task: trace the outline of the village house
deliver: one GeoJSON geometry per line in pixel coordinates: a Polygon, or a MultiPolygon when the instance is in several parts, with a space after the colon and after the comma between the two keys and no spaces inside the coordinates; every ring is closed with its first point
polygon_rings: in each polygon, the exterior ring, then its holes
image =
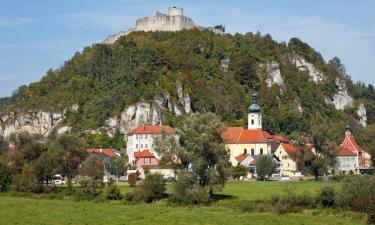
{"type": "Polygon", "coordinates": [[[298,148],[290,143],[286,142],[284,142],[279,144],[278,148],[274,151],[274,156],[280,160],[279,168],[281,177],[301,177],[302,175],[298,168],[298,162],[297,164],[298,155],[301,154],[301,153],[298,148]]]}
{"type": "Polygon", "coordinates": [[[128,134],[127,141],[127,154],[129,158],[129,163],[133,163],[135,159],[135,155],[134,154],[135,152],[139,152],[144,150],[148,150],[151,154],[152,153],[158,160],[159,156],[155,151],[154,140],[157,138],[161,137],[162,133],[164,132],[169,134],[174,133],[174,129],[173,128],[169,126],[153,125],[140,125],[134,129],[128,134]]]}
{"type": "Polygon", "coordinates": [[[337,159],[337,168],[338,172],[342,172],[344,174],[352,173],[355,174],[360,174],[372,172],[371,155],[362,149],[357,143],[354,138],[352,134],[351,127],[347,126],[345,130],[345,137],[343,141],[339,147],[340,150],[336,153],[337,159]]]}

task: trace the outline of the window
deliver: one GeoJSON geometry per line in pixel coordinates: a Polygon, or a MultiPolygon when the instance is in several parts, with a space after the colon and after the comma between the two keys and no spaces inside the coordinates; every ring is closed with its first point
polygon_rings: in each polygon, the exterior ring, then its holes
{"type": "Polygon", "coordinates": [[[289,164],[288,162],[288,166],[289,168],[289,164]]]}
{"type": "Polygon", "coordinates": [[[142,147],[140,148],[143,148],[143,144],[139,145],[142,147]]]}
{"type": "Polygon", "coordinates": [[[138,149],[138,144],[136,144],[136,148],[138,149]]]}
{"type": "Polygon", "coordinates": [[[251,123],[251,125],[254,125],[254,120],[252,118],[251,123]]]}
{"type": "Polygon", "coordinates": [[[254,149],[251,149],[251,155],[254,155],[254,149]]]}
{"type": "Polygon", "coordinates": [[[142,135],[140,135],[140,139],[142,139],[142,135]]]}
{"type": "Polygon", "coordinates": [[[145,148],[148,148],[148,144],[145,144],[145,148]]]}
{"type": "Polygon", "coordinates": [[[260,151],[260,155],[263,155],[263,148],[261,148],[260,151]]]}
{"type": "Polygon", "coordinates": [[[136,139],[138,139],[138,135],[136,135],[136,139]]]}
{"type": "Polygon", "coordinates": [[[145,135],[145,139],[149,138],[148,137],[148,135],[145,135]]]}
{"type": "Polygon", "coordinates": [[[247,149],[245,147],[243,154],[247,154],[247,149]]]}
{"type": "Polygon", "coordinates": [[[227,149],[227,152],[230,153],[230,149],[227,149]]]}
{"type": "Polygon", "coordinates": [[[143,163],[146,164],[146,158],[143,158],[143,163]]]}

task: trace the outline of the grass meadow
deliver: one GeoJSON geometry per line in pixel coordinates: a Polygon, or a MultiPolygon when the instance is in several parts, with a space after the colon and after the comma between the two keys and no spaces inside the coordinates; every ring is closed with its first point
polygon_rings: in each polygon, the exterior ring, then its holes
{"type": "MultiPolygon", "coordinates": [[[[268,199],[273,195],[281,195],[285,187],[300,193],[307,191],[315,194],[321,187],[329,185],[339,188],[339,184],[308,181],[298,182],[239,182],[233,181],[227,183],[221,194],[223,198],[207,206],[184,206],[170,205],[165,199],[154,204],[137,203],[131,204],[124,201],[103,202],[87,201],[76,201],[69,199],[47,199],[39,195],[25,196],[10,193],[0,194],[0,224],[115,224],[145,224],[149,225],[156,224],[228,224],[232,225],[243,224],[285,224],[289,225],[316,224],[366,224],[364,215],[347,211],[340,211],[336,209],[325,209],[303,210],[297,213],[280,214],[271,212],[246,212],[233,206],[237,203],[245,200],[252,201],[268,199]]],[[[134,189],[122,184],[120,189],[125,193],[134,189]]],[[[171,189],[169,184],[166,189],[171,189]]]]}

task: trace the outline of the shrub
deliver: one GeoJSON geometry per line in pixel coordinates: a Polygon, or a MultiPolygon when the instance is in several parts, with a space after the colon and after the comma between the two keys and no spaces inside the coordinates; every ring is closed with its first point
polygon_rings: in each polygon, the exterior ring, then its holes
{"type": "Polygon", "coordinates": [[[371,176],[350,176],[345,179],[341,188],[336,197],[337,205],[343,208],[347,208],[353,210],[364,212],[370,211],[370,206],[375,204],[375,192],[372,190],[375,186],[375,177],[371,176]]]}
{"type": "Polygon", "coordinates": [[[12,182],[16,191],[25,192],[41,193],[43,190],[43,188],[36,176],[35,174],[36,174],[33,167],[32,166],[28,164],[24,164],[21,174],[18,174],[13,177],[12,182]]]}
{"type": "Polygon", "coordinates": [[[209,195],[205,188],[194,185],[194,183],[190,174],[186,173],[180,173],[177,180],[173,182],[173,195],[171,199],[174,202],[180,204],[205,204],[209,203],[210,200],[209,195]]]}
{"type": "Polygon", "coordinates": [[[137,191],[137,196],[138,194],[139,198],[149,203],[150,202],[161,199],[165,194],[166,189],[165,186],[165,182],[164,177],[160,174],[150,174],[146,176],[146,177],[140,185],[137,191]]]}
{"type": "Polygon", "coordinates": [[[321,189],[321,190],[318,198],[320,203],[323,207],[330,207],[334,206],[335,202],[335,192],[333,187],[331,186],[326,186],[321,189]]]}
{"type": "Polygon", "coordinates": [[[11,176],[7,169],[4,165],[0,164],[0,192],[4,192],[8,191],[9,187],[11,183],[11,176]]]}
{"type": "Polygon", "coordinates": [[[128,175],[128,183],[130,187],[134,187],[136,185],[137,181],[137,175],[138,174],[132,173],[128,175]]]}
{"type": "Polygon", "coordinates": [[[110,200],[119,200],[123,198],[123,196],[121,194],[121,190],[115,185],[111,185],[110,187],[106,188],[104,192],[103,193],[105,199],[110,200]]]}

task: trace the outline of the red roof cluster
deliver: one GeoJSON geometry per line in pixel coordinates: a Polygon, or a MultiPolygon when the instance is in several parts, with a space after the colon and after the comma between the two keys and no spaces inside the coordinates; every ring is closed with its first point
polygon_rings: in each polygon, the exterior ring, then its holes
{"type": "Polygon", "coordinates": [[[169,133],[173,133],[174,131],[174,129],[172,127],[168,126],[148,125],[141,125],[131,131],[130,134],[158,134],[164,132],[169,133]]]}
{"type": "Polygon", "coordinates": [[[101,154],[102,154],[108,157],[116,158],[120,158],[121,156],[122,155],[118,152],[111,149],[88,149],[86,150],[88,153],[101,154]]]}
{"type": "Polygon", "coordinates": [[[155,158],[154,154],[153,154],[148,150],[146,149],[141,151],[135,152],[134,151],[134,156],[136,159],[141,158],[155,158]]]}
{"type": "Polygon", "coordinates": [[[271,136],[268,132],[261,130],[246,130],[240,127],[228,127],[222,132],[221,136],[224,142],[227,143],[239,143],[237,144],[244,143],[263,143],[270,142],[272,139],[272,134],[271,136]]]}

